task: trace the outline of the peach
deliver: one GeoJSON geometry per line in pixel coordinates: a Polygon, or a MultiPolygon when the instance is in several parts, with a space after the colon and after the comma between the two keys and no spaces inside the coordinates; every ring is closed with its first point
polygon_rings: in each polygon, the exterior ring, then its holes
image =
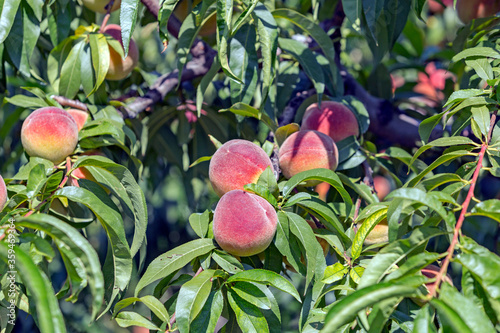
{"type": "Polygon", "coordinates": [[[374,187],[376,192],[377,192],[377,196],[381,202],[391,191],[392,187],[390,182],[386,177],[378,175],[373,178],[374,187]]]}
{"type": "Polygon", "coordinates": [[[352,111],[348,107],[341,103],[332,101],[322,101],[320,109],[317,103],[314,103],[307,107],[302,120],[302,125],[301,129],[306,130],[316,130],[330,136],[336,143],[348,137],[353,135],[357,137],[359,134],[359,125],[356,117],[352,111]]]}
{"type": "Polygon", "coordinates": [[[364,243],[364,245],[372,245],[387,242],[388,240],[388,223],[386,218],[385,218],[380,222],[378,223],[366,237],[364,243]]]}
{"type": "Polygon", "coordinates": [[[22,126],[21,133],[21,139],[23,147],[29,156],[36,157],[41,157],[51,161],[56,164],[60,163],[75,150],[78,140],[78,126],[74,119],[69,113],[62,109],[55,107],[45,107],[32,112],[25,120],[22,126]]]}
{"type": "Polygon", "coordinates": [[[457,0],[456,6],[457,12],[459,18],[463,23],[467,24],[474,19],[488,17],[493,16],[500,11],[500,0],[457,0]]]}
{"type": "Polygon", "coordinates": [[[444,7],[439,3],[438,2],[434,0],[430,0],[428,3],[430,13],[439,14],[444,12],[445,7],[454,6],[453,5],[453,0],[442,0],[442,3],[446,6],[444,7]]]}
{"type": "MultiPolygon", "coordinates": [[[[74,187],[75,186],[79,187],[78,180],[82,179],[86,179],[97,183],[97,182],[93,175],[84,167],[80,167],[72,171],[71,175],[73,179],[72,183],[74,187]]],[[[82,155],[85,156],[105,156],[103,153],[97,150],[91,150],[82,155]]],[[[110,190],[103,186],[102,187],[107,191],[108,195],[110,192],[108,191],[110,190]]]]}
{"type": "Polygon", "coordinates": [[[278,218],[275,210],[271,204],[264,199],[255,194],[240,190],[232,190],[223,195],[219,201],[215,210],[213,221],[213,230],[214,238],[222,249],[236,256],[251,256],[259,253],[263,251],[268,247],[272,240],[276,231],[278,218]]]}
{"type": "MultiPolygon", "coordinates": [[[[127,56],[124,60],[117,51],[115,51],[111,46],[109,47],[110,57],[110,62],[108,71],[105,79],[112,80],[120,80],[124,78],[129,75],[136,66],[138,62],[139,56],[139,51],[135,41],[131,38],[129,46],[129,51],[127,56]]],[[[121,32],[121,27],[116,24],[109,24],[104,27],[103,32],[109,35],[113,38],[119,41],[123,48],[121,32]]]]}
{"type": "Polygon", "coordinates": [[[3,209],[7,201],[7,190],[6,185],[1,175],[0,176],[0,211],[3,209]]]}
{"type": "Polygon", "coordinates": [[[264,150],[255,144],[249,141],[238,139],[227,141],[218,149],[212,157],[209,166],[209,178],[215,191],[220,197],[229,191],[237,189],[243,190],[244,185],[251,183],[256,183],[261,174],[267,167],[272,166],[272,162],[264,150]]]}
{"type": "MultiPolygon", "coordinates": [[[[180,0],[177,4],[173,12],[173,15],[182,22],[189,15],[188,10],[189,0],[180,0]]],[[[209,36],[215,33],[217,28],[217,22],[216,15],[212,15],[206,23],[202,26],[200,30],[199,35],[204,36],[209,36]]],[[[194,0],[192,4],[193,8],[203,0],[194,0]]]]}
{"type": "MultiPolygon", "coordinates": [[[[83,5],[92,11],[104,14],[107,13],[106,6],[109,2],[109,0],[82,0],[83,5]]],[[[111,12],[115,11],[120,8],[121,2],[121,0],[115,0],[111,9],[111,12]]]]}
{"type": "MultiPolygon", "coordinates": [[[[290,178],[295,175],[301,172],[317,168],[323,168],[335,170],[338,164],[338,150],[335,143],[332,138],[325,134],[314,130],[303,130],[293,133],[285,140],[279,150],[279,163],[283,174],[286,178],[290,178]]],[[[305,184],[312,186],[319,184],[319,181],[310,181],[305,184]]]]}
{"type": "Polygon", "coordinates": [[[75,119],[78,127],[78,130],[81,130],[84,126],[89,116],[89,115],[86,111],[75,109],[70,109],[66,111],[75,119]]]}

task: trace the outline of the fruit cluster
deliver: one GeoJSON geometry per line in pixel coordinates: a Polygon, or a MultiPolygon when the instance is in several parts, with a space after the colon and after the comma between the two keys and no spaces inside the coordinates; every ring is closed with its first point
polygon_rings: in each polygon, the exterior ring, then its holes
{"type": "MultiPolygon", "coordinates": [[[[238,139],[225,142],[212,156],[209,168],[209,177],[215,193],[221,198],[214,213],[213,232],[215,239],[221,248],[236,256],[248,256],[258,254],[267,248],[273,239],[277,226],[277,212],[271,204],[257,195],[243,190],[246,184],[255,183],[267,168],[273,169],[273,164],[267,153],[257,145],[245,140],[238,139]]],[[[289,135],[279,148],[278,157],[280,169],[285,178],[290,178],[301,172],[318,168],[337,169],[339,155],[336,143],[351,136],[359,136],[359,125],[355,114],[344,104],[332,101],[323,101],[319,107],[316,102],[307,108],[303,117],[301,129],[289,135]]],[[[387,240],[387,224],[374,230],[374,234],[368,236],[368,244],[387,240]]],[[[326,255],[329,245],[318,239],[326,255]]],[[[304,185],[315,186],[320,182],[308,180],[304,185]]],[[[315,222],[309,221],[311,228],[316,228],[315,222]]]]}

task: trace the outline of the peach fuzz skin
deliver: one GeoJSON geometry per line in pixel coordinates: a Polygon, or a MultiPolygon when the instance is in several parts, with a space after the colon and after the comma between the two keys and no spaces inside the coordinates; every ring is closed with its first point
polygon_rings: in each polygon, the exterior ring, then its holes
{"type": "Polygon", "coordinates": [[[211,158],[209,169],[209,178],[214,190],[219,197],[232,190],[238,189],[243,190],[244,185],[256,182],[262,173],[268,166],[272,166],[272,162],[264,150],[255,144],[249,141],[239,139],[235,139],[227,142],[220,147],[211,158]]]}
{"type": "MultiPolygon", "coordinates": [[[[283,143],[279,150],[279,163],[283,174],[286,178],[290,178],[295,175],[301,172],[318,168],[323,168],[335,170],[338,164],[338,150],[333,140],[327,135],[317,131],[303,131],[301,130],[290,135],[283,143]]],[[[320,181],[308,181],[306,185],[311,186],[317,185],[320,181]]]]}
{"type": "Polygon", "coordinates": [[[231,254],[238,256],[251,256],[259,253],[263,251],[268,247],[272,240],[276,231],[278,218],[275,209],[264,199],[254,194],[240,190],[233,190],[228,192],[219,200],[214,214],[213,223],[213,230],[214,238],[221,248],[231,254]]]}
{"type": "MultiPolygon", "coordinates": [[[[109,2],[109,0],[82,0],[83,5],[92,11],[104,14],[107,13],[106,6],[109,2]]],[[[121,0],[115,0],[111,9],[111,12],[115,11],[120,8],[121,2],[121,0]]]]}
{"type": "Polygon", "coordinates": [[[367,236],[364,241],[364,245],[372,245],[387,242],[388,240],[388,224],[387,219],[384,218],[382,221],[377,224],[367,236]]]}
{"type": "Polygon", "coordinates": [[[7,201],[7,192],[6,185],[1,175],[0,176],[0,211],[3,209],[7,201]]]}
{"type": "MultiPolygon", "coordinates": [[[[131,71],[135,68],[138,62],[139,56],[139,51],[135,42],[132,38],[129,45],[129,51],[127,57],[123,59],[118,52],[116,52],[110,45],[109,49],[110,55],[110,59],[109,68],[105,79],[112,80],[119,80],[123,79],[128,76],[131,71]]],[[[119,41],[123,48],[121,32],[121,27],[116,24],[109,24],[103,29],[103,33],[108,34],[115,39],[119,41]]]]}
{"type": "Polygon", "coordinates": [[[74,118],[74,119],[77,124],[79,132],[82,128],[83,128],[89,116],[87,112],[82,110],[74,109],[70,109],[66,111],[74,118]]]}
{"type": "Polygon", "coordinates": [[[474,19],[488,17],[493,16],[500,11],[500,0],[458,0],[456,6],[458,16],[461,21],[466,24],[470,22],[474,19]]]}
{"type": "Polygon", "coordinates": [[[359,136],[359,127],[357,119],[353,112],[346,106],[340,103],[332,101],[322,101],[320,109],[317,103],[311,104],[306,110],[303,116],[301,130],[316,130],[330,136],[336,143],[350,136],[359,136]]]}
{"type": "Polygon", "coordinates": [[[54,107],[44,107],[33,112],[25,119],[21,131],[21,139],[23,147],[29,156],[36,157],[41,157],[51,161],[55,164],[59,164],[74,151],[78,142],[78,126],[73,117],[67,111],[54,107]]]}

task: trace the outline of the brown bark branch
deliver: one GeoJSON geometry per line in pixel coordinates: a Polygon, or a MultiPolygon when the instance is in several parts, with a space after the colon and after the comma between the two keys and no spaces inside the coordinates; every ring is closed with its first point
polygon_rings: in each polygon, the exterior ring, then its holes
{"type": "Polygon", "coordinates": [[[52,95],[51,98],[55,100],[57,102],[62,106],[67,106],[85,111],[88,111],[88,108],[85,103],[83,103],[77,100],[72,100],[65,97],[56,95],[52,95]]]}

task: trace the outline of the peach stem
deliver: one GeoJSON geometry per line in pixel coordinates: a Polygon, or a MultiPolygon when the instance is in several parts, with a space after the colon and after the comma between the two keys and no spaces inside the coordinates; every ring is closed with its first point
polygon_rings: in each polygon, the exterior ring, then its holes
{"type": "Polygon", "coordinates": [[[106,7],[107,12],[104,18],[99,31],[101,33],[103,33],[103,31],[110,17],[111,10],[113,6],[115,0],[110,0],[106,7]]]}
{"type": "Polygon", "coordinates": [[[481,145],[481,149],[478,156],[478,161],[472,178],[470,182],[470,186],[465,200],[462,205],[462,210],[456,224],[452,241],[447,251],[447,255],[444,260],[441,268],[437,275],[434,283],[429,288],[428,300],[436,296],[437,290],[446,273],[456,245],[457,245],[459,236],[470,202],[474,195],[474,191],[481,168],[482,170],[483,159],[488,147],[488,144],[491,139],[492,132],[496,121],[497,109],[493,114],[490,120],[490,129],[486,141],[481,145]]]}

